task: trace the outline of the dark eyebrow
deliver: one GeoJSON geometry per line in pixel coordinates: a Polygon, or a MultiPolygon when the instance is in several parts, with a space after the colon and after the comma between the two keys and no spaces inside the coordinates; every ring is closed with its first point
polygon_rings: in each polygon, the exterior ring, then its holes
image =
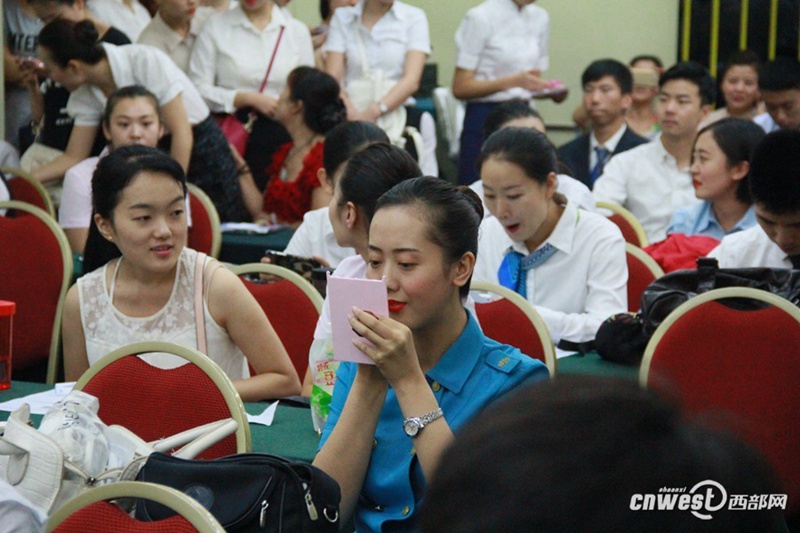
{"type": "MultiPolygon", "coordinates": [[[[155,207],[151,204],[143,203],[138,203],[129,207],[129,209],[152,209],[155,207]]],[[[183,202],[186,198],[182,195],[180,195],[175,197],[168,205],[170,206],[174,204],[179,202],[183,202]]]]}
{"type": "MultiPolygon", "coordinates": [[[[413,252],[419,253],[420,251],[419,249],[411,248],[397,248],[392,250],[392,253],[396,253],[413,252]]],[[[368,246],[369,250],[381,253],[383,253],[383,250],[376,246],[371,244],[368,246]]]]}

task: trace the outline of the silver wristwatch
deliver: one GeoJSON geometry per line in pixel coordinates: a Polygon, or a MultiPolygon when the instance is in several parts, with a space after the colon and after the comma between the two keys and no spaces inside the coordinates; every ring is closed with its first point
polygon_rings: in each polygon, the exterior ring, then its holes
{"type": "Polygon", "coordinates": [[[379,101],[378,104],[379,111],[381,115],[385,115],[388,111],[388,106],[383,101],[379,101]]]}
{"type": "Polygon", "coordinates": [[[416,437],[425,426],[443,416],[443,410],[439,408],[421,417],[410,417],[406,419],[403,424],[403,429],[407,436],[412,438],[416,437]]]}

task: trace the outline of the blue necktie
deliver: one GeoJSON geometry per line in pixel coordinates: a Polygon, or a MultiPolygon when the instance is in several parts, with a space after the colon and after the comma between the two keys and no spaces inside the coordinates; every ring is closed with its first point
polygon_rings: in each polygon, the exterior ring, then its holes
{"type": "Polygon", "coordinates": [[[548,242],[543,247],[524,257],[521,253],[511,250],[507,252],[499,269],[498,273],[498,277],[500,285],[511,289],[520,294],[523,298],[527,298],[527,275],[528,271],[540,265],[556,253],[557,249],[548,242]]]}
{"type": "Polygon", "coordinates": [[[590,172],[589,181],[591,187],[602,173],[605,165],[610,158],[611,152],[601,145],[595,148],[597,160],[595,165],[590,172]]]}

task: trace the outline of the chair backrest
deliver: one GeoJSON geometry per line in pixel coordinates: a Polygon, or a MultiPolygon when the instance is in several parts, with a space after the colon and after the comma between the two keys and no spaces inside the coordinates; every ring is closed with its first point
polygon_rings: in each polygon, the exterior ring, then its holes
{"type": "Polygon", "coordinates": [[[198,457],[206,459],[250,451],[251,445],[249,425],[242,401],[233,384],[217,364],[203,354],[193,349],[168,342],[142,342],[124,346],[111,352],[95,363],[82,375],[74,387],[98,398],[100,405],[98,415],[104,423],[122,425],[146,441],[151,441],[218,420],[230,417],[237,421],[238,427],[235,433],[210,448],[198,457]],[[168,353],[187,360],[187,364],[171,369],[163,369],[153,366],[136,356],[148,353],[168,353]]]}
{"type": "Polygon", "coordinates": [[[39,181],[34,178],[29,174],[21,169],[10,167],[0,167],[0,172],[2,172],[7,180],[11,200],[15,200],[27,203],[35,206],[48,213],[51,217],[56,218],[55,208],[52,200],[49,194],[39,181]]]}
{"type": "Polygon", "coordinates": [[[612,213],[606,214],[607,218],[619,227],[626,242],[633,244],[641,248],[646,247],[649,243],[646,233],[640,222],[636,218],[630,211],[623,207],[609,202],[599,201],[595,203],[598,211],[602,212],[606,210],[612,213]]]}
{"type": "Polygon", "coordinates": [[[208,533],[224,533],[224,529],[210,512],[190,496],[170,487],[158,484],[132,481],[125,481],[95,487],[70,500],[50,517],[47,524],[47,533],[187,533],[191,532],[208,533]],[[121,508],[107,501],[122,498],[140,498],[157,502],[175,511],[178,515],[156,522],[142,522],[133,518],[121,508]]]}
{"type": "Polygon", "coordinates": [[[314,287],[301,276],[290,270],[279,266],[260,263],[250,263],[230,268],[234,273],[240,276],[247,274],[267,274],[280,278],[278,282],[262,283],[242,278],[248,289],[260,304],[288,353],[301,381],[305,375],[309,362],[308,356],[317,322],[322,309],[323,299],[314,287]]]}
{"type": "Polygon", "coordinates": [[[0,209],[13,210],[26,216],[0,217],[0,299],[16,302],[17,310],[14,320],[13,345],[14,368],[22,370],[46,365],[46,372],[41,375],[49,383],[55,383],[60,347],[60,329],[63,305],[73,272],[72,253],[65,235],[53,218],[39,208],[23,202],[0,202],[0,209]]]}
{"type": "Polygon", "coordinates": [[[703,419],[739,435],[763,452],[775,469],[789,498],[788,511],[800,512],[800,371],[800,310],[785,299],[765,291],[739,287],[712,290],[690,299],[671,313],[657,329],[646,348],[640,371],[640,384],[676,395],[690,414],[704,414],[703,419]],[[756,310],[743,310],[742,302],[748,302],[756,310]]]}
{"type": "Polygon", "coordinates": [[[188,184],[188,189],[192,223],[188,233],[188,247],[203,252],[212,257],[219,258],[222,241],[222,236],[219,215],[213,203],[206,193],[194,184],[188,184]]]}
{"type": "Polygon", "coordinates": [[[554,377],[557,371],[557,363],[553,341],[542,318],[528,301],[515,292],[496,284],[473,280],[470,287],[475,303],[476,312],[482,329],[487,336],[499,342],[516,347],[523,353],[546,364],[551,376],[554,377]],[[502,297],[501,298],[486,302],[481,302],[480,292],[502,297]]]}
{"type": "Polygon", "coordinates": [[[636,312],[640,310],[641,304],[641,295],[649,284],[664,275],[663,271],[656,261],[645,252],[633,244],[626,243],[626,255],[628,271],[627,293],[628,303],[628,310],[632,312],[636,312]]]}

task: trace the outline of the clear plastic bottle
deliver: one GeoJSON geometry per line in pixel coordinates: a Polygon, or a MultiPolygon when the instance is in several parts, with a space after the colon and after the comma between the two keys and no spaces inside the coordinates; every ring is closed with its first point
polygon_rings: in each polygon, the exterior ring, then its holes
{"type": "Polygon", "coordinates": [[[334,360],[332,339],[328,338],[314,339],[310,351],[310,369],[313,385],[310,400],[313,426],[315,430],[320,434],[326,422],[330,409],[330,405],[339,362],[334,360]]]}

